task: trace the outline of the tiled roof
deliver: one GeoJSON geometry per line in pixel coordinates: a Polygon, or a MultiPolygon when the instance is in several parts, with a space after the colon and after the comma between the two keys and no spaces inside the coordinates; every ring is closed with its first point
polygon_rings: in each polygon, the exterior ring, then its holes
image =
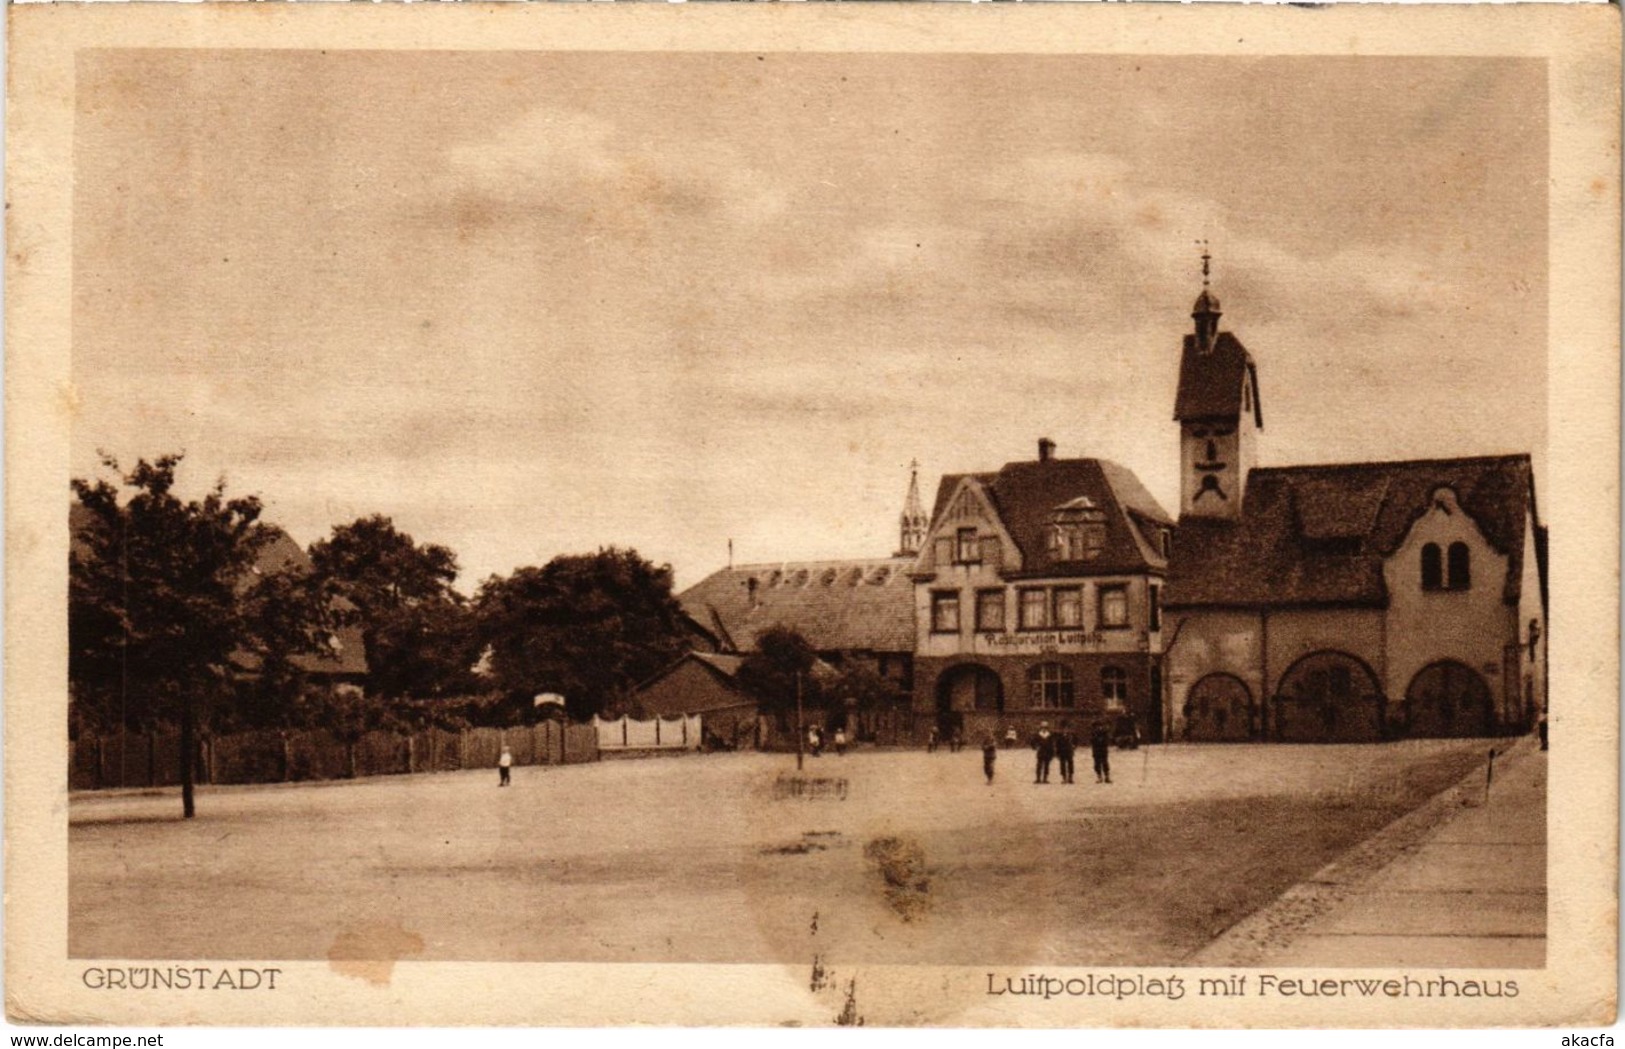
{"type": "Polygon", "coordinates": [[[1510,559],[1503,599],[1514,604],[1520,596],[1526,520],[1537,520],[1529,456],[1511,456],[1255,469],[1249,474],[1241,519],[1235,523],[1185,517],[1177,529],[1164,602],[1169,607],[1216,605],[1248,607],[1329,604],[1384,606],[1387,600],[1382,571],[1384,559],[1394,552],[1437,488],[1450,487],[1491,545],[1510,559]]]}
{"type": "Polygon", "coordinates": [[[685,712],[694,713],[755,704],[755,700],[743,692],[737,680],[737,671],[744,660],[741,656],[692,651],[685,654],[636,686],[633,692],[641,694],[656,685],[690,661],[697,662],[710,671],[721,691],[708,700],[689,697],[695,704],[685,712]]]}
{"type": "Polygon", "coordinates": [[[1254,393],[1252,408],[1256,423],[1261,428],[1263,424],[1255,364],[1241,342],[1230,332],[1218,332],[1212,351],[1205,353],[1199,351],[1195,334],[1187,334],[1184,338],[1174,418],[1178,420],[1238,417],[1242,411],[1243,380],[1250,378],[1254,393]]]}
{"type": "Polygon", "coordinates": [[[933,511],[933,522],[941,517],[963,478],[974,477],[987,491],[1004,526],[1023,555],[1022,575],[1112,574],[1164,569],[1166,563],[1157,544],[1156,532],[1174,522],[1131,470],[1111,461],[1097,459],[1049,459],[1008,463],[996,473],[943,476],[933,511]],[[1052,562],[1049,555],[1048,530],[1054,510],[1083,496],[1107,513],[1107,540],[1099,555],[1086,562],[1052,562]]]}
{"type": "Polygon", "coordinates": [[[720,570],[679,595],[679,602],[690,616],[702,622],[719,621],[740,652],[754,649],[756,635],[778,624],[799,631],[817,651],[868,651],[909,652],[914,646],[913,584],[907,573],[914,563],[912,558],[792,562],[746,565],[720,570]]]}
{"type": "Polygon", "coordinates": [[[736,655],[698,652],[691,652],[689,657],[707,665],[730,679],[736,676],[739,668],[744,661],[744,657],[736,655]]]}

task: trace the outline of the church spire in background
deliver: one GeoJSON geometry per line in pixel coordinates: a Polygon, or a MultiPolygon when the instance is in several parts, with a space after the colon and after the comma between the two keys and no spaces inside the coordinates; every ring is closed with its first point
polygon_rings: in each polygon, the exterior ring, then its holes
{"type": "Polygon", "coordinates": [[[896,557],[916,557],[923,543],[929,522],[922,505],[918,484],[918,461],[910,462],[911,477],[903,511],[900,517],[900,543],[896,557]]]}

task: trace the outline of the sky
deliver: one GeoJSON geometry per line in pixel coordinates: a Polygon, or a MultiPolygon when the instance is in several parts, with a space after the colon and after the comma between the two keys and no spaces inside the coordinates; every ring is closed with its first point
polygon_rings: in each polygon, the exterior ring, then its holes
{"type": "Polygon", "coordinates": [[[262,497],[267,516],[304,544],[373,512],[458,554],[465,593],[493,574],[615,544],[673,566],[680,588],[727,564],[730,538],[737,563],[889,555],[913,460],[928,506],[939,477],[1034,457],[1039,436],[1055,439],[1059,456],[1109,458],[1134,470],[1168,510],[1177,511],[1177,428],[1171,419],[1180,341],[1201,284],[1198,241],[1208,242],[1224,319],[1260,367],[1263,465],[1530,452],[1542,476],[1547,428],[1547,143],[1545,67],[1531,60],[967,55],[121,50],[81,54],[75,130],[72,473],[96,476],[100,451],[125,463],[183,450],[185,484],[262,497]]]}

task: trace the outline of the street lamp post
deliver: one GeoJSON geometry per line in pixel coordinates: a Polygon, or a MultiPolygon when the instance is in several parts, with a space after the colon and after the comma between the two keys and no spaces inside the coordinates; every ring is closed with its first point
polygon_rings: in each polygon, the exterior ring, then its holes
{"type": "Polygon", "coordinates": [[[805,737],[805,729],[803,712],[801,675],[798,671],[795,676],[796,692],[797,726],[796,738],[797,744],[797,772],[803,771],[803,752],[805,737]]]}

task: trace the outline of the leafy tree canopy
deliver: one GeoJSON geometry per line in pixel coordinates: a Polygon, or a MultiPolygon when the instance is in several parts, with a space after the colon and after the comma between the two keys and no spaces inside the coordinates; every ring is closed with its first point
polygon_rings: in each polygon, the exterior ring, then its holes
{"type": "Polygon", "coordinates": [[[845,705],[849,700],[858,710],[877,710],[897,704],[897,688],[895,683],[882,676],[870,667],[861,663],[852,663],[843,667],[835,678],[824,686],[824,694],[835,702],[845,705]]]}
{"type": "MultiPolygon", "coordinates": [[[[233,660],[246,655],[262,660],[284,656],[290,647],[314,649],[325,636],[320,621],[322,605],[298,579],[257,577],[252,570],[259,551],[278,534],[260,522],[261,505],[255,497],[227,498],[223,479],[202,498],[186,502],[173,491],[181,455],[167,455],[150,462],[142,460],[126,474],[110,456],[102,463],[117,479],[71,480],[77,504],[69,565],[69,672],[76,717],[81,724],[146,728],[179,722],[183,755],[190,754],[195,721],[201,711],[226,697],[233,660]]],[[[182,778],[185,813],[191,815],[191,765],[183,758],[182,778]]]]}
{"type": "Polygon", "coordinates": [[[376,696],[444,696],[473,690],[476,684],[469,670],[479,655],[468,603],[453,587],[459,569],[454,552],[441,545],[417,543],[412,536],[398,530],[389,516],[373,515],[335,528],[330,538],[314,543],[309,552],[316,574],[352,603],[366,642],[369,669],[368,692],[376,696]]]}
{"type": "Polygon", "coordinates": [[[793,711],[796,707],[798,680],[804,705],[818,706],[823,700],[821,675],[814,672],[818,662],[816,653],[807,639],[794,629],[780,625],[769,628],[756,636],[756,648],[741,662],[737,677],[747,692],[756,698],[762,709],[770,712],[793,711]]]}
{"type": "Polygon", "coordinates": [[[475,597],[478,636],[489,655],[487,671],[500,690],[525,700],[542,691],[563,694],[571,717],[584,720],[627,695],[636,684],[657,672],[688,649],[681,625],[682,610],[673,596],[671,566],[650,564],[633,550],[610,547],[589,555],[560,556],[541,567],[522,567],[506,577],[490,577],[475,597]]]}
{"type": "Polygon", "coordinates": [[[317,574],[334,581],[340,591],[369,616],[432,601],[454,601],[459,598],[453,587],[458,571],[456,556],[449,548],[433,544],[418,544],[411,535],[398,531],[390,517],[375,514],[334,528],[331,537],[312,544],[309,553],[317,574]]]}

